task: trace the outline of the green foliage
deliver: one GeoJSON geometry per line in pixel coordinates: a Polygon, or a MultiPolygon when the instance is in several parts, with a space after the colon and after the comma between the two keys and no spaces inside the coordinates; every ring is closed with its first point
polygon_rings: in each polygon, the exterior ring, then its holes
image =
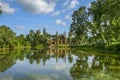
{"type": "Polygon", "coordinates": [[[73,21],[71,25],[69,34],[69,38],[70,42],[74,44],[74,43],[78,43],[81,44],[86,43],[84,41],[86,40],[84,40],[87,36],[87,23],[88,21],[87,16],[86,7],[80,7],[79,10],[75,11],[72,16],[73,18],[72,19],[73,21]],[[71,41],[70,39],[71,37],[72,39],[71,41]]]}
{"type": "Polygon", "coordinates": [[[120,42],[120,35],[119,37],[120,31],[120,9],[119,11],[120,7],[120,1],[118,0],[98,0],[91,2],[91,7],[87,8],[86,8],[83,6],[78,9],[79,10],[74,11],[73,15],[72,16],[73,21],[70,28],[68,41],[69,41],[70,44],[93,45],[94,45],[98,48],[102,48],[101,47],[105,48],[105,46],[109,46],[114,42],[120,42]]]}
{"type": "Polygon", "coordinates": [[[16,51],[17,50],[13,51],[15,50],[10,51],[12,50],[8,50],[2,51],[0,49],[0,55],[1,53],[0,57],[0,61],[1,59],[0,64],[1,68],[0,66],[0,72],[4,72],[5,70],[10,68],[11,67],[16,63],[16,59],[23,59],[21,60],[25,59],[22,57],[24,56],[22,55],[24,53],[20,50],[16,51]],[[22,54],[21,54],[21,53],[22,53],[22,54]]]}
{"type": "Polygon", "coordinates": [[[6,48],[6,47],[13,48],[14,45],[13,44],[15,43],[16,39],[16,34],[8,27],[4,25],[3,25],[1,26],[0,27],[0,47],[3,48],[3,47],[6,48]]]}
{"type": "Polygon", "coordinates": [[[108,50],[111,51],[116,52],[120,52],[120,43],[118,44],[113,44],[107,47],[108,50]]]}
{"type": "Polygon", "coordinates": [[[78,56],[77,57],[76,61],[70,69],[71,70],[69,70],[73,79],[74,80],[90,80],[92,76],[92,79],[97,80],[116,80],[114,79],[118,80],[117,79],[119,80],[119,73],[118,75],[119,66],[120,65],[119,62],[119,56],[115,54],[107,54],[106,52],[106,54],[102,52],[103,53],[99,52],[101,53],[94,51],[81,51],[81,49],[77,49],[79,50],[75,50],[71,52],[75,54],[74,55],[78,56]],[[118,79],[117,77],[118,76],[118,79]]]}
{"type": "Polygon", "coordinates": [[[0,5],[0,14],[2,14],[2,10],[0,5]]]}
{"type": "Polygon", "coordinates": [[[48,34],[44,28],[43,33],[43,35],[40,30],[38,30],[35,32],[32,30],[30,30],[30,33],[26,35],[20,34],[22,35],[16,36],[16,35],[10,28],[4,25],[0,26],[0,48],[5,48],[9,49],[18,48],[30,48],[30,46],[37,46],[38,49],[38,47],[41,48],[41,45],[47,45],[48,43],[47,44],[48,40],[48,34]]]}
{"type": "Polygon", "coordinates": [[[48,33],[47,33],[45,28],[44,28],[42,33],[40,30],[37,30],[35,33],[34,30],[30,30],[29,34],[27,36],[26,34],[26,39],[25,40],[29,42],[31,46],[37,46],[43,44],[47,45],[48,43],[47,44],[48,40],[48,37],[49,39],[48,33]]]}
{"type": "Polygon", "coordinates": [[[0,11],[0,15],[2,13],[1,9],[0,11]]]}

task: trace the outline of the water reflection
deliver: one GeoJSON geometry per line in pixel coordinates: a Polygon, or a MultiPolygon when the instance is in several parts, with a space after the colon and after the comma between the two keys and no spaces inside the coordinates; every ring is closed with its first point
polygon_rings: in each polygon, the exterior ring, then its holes
{"type": "Polygon", "coordinates": [[[73,57],[71,53],[70,52],[72,51],[63,49],[61,50],[62,49],[58,50],[31,50],[25,49],[23,50],[18,50],[8,51],[4,53],[1,52],[0,55],[0,67],[1,65],[0,70],[0,72],[3,72],[9,68],[13,66],[12,65],[16,64],[16,62],[17,60],[24,61],[24,59],[30,60],[29,61],[30,64],[34,64],[35,61],[37,64],[41,64],[42,61],[43,65],[46,65],[46,62],[50,60],[48,59],[56,59],[56,63],[58,63],[61,58],[65,63],[67,59],[71,64],[73,60],[73,57]],[[68,59],[65,58],[68,57],[68,59]]]}
{"type": "Polygon", "coordinates": [[[66,61],[67,60],[69,60],[69,61],[71,64],[73,59],[71,53],[70,54],[70,50],[68,50],[62,49],[64,50],[46,50],[48,51],[44,50],[32,50],[31,53],[30,53],[27,55],[26,56],[27,59],[29,59],[29,61],[32,65],[34,62],[37,62],[37,64],[40,64],[40,62],[43,62],[43,65],[46,65],[46,63],[49,59],[54,58],[52,59],[56,59],[56,63],[58,63],[59,59],[62,59],[65,63],[66,61]],[[65,56],[68,56],[68,59],[65,58],[67,57],[65,56]]]}
{"type": "Polygon", "coordinates": [[[117,56],[112,55],[108,54],[104,55],[106,54],[100,54],[100,53],[98,54],[94,52],[90,52],[82,53],[84,52],[79,52],[74,54],[79,57],[77,58],[75,63],[73,65],[70,70],[71,75],[73,79],[74,80],[84,80],[82,79],[89,80],[119,80],[120,78],[120,68],[119,55],[117,56]]]}
{"type": "Polygon", "coordinates": [[[120,76],[120,60],[119,55],[109,54],[99,53],[95,52],[79,51],[73,51],[64,49],[48,50],[37,50],[26,49],[22,50],[4,51],[0,52],[0,80],[10,80],[5,78],[9,77],[8,78],[11,76],[4,76],[7,74],[12,75],[12,76],[11,80],[40,80],[41,77],[41,80],[45,79],[48,80],[119,80],[120,76]]]}
{"type": "Polygon", "coordinates": [[[23,57],[23,52],[19,50],[20,51],[6,51],[0,52],[0,72],[3,72],[14,65],[15,63],[16,65],[16,60],[18,59],[23,60],[24,56],[23,57]]]}

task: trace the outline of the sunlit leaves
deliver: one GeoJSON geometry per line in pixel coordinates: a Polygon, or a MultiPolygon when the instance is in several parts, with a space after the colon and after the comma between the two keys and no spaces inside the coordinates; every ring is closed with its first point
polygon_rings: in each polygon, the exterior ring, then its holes
{"type": "Polygon", "coordinates": [[[110,44],[114,42],[118,42],[120,39],[120,35],[119,37],[120,31],[120,1],[116,0],[97,0],[92,2],[91,3],[91,7],[90,7],[86,9],[83,6],[78,9],[79,10],[74,11],[73,15],[72,17],[73,21],[71,25],[69,33],[69,37],[72,36],[75,38],[73,40],[77,39],[76,40],[76,42],[81,43],[81,42],[85,44],[86,43],[89,41],[91,41],[88,43],[96,44],[100,44],[100,43],[109,45],[110,44]],[[80,41],[80,42],[77,41],[81,40],[80,41]]]}

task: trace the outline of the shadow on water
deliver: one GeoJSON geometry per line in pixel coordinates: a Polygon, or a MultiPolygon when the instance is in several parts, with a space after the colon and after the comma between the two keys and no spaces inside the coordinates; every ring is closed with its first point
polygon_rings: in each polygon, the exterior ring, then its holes
{"type": "Polygon", "coordinates": [[[44,80],[42,79],[47,80],[119,80],[120,78],[120,59],[119,55],[114,54],[100,53],[93,51],[79,51],[68,49],[56,49],[42,50],[38,50],[24,49],[22,50],[3,51],[0,52],[0,80],[44,80]]]}

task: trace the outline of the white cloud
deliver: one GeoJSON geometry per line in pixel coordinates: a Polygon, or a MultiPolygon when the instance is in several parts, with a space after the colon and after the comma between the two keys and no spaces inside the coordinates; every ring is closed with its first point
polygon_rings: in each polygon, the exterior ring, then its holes
{"type": "Polygon", "coordinates": [[[62,10],[55,11],[50,15],[55,16],[57,16],[65,12],[75,8],[78,6],[76,5],[80,5],[79,4],[78,0],[66,0],[63,4],[64,9],[62,10]]]}
{"type": "Polygon", "coordinates": [[[63,6],[65,6],[69,4],[70,0],[66,0],[63,4],[63,6]]]}
{"type": "Polygon", "coordinates": [[[69,3],[71,4],[67,7],[70,9],[71,9],[75,8],[78,4],[79,6],[79,4],[78,0],[73,0],[69,3]]]}
{"type": "Polygon", "coordinates": [[[62,13],[61,12],[61,11],[56,11],[51,14],[53,16],[57,16],[62,13]]]}
{"type": "Polygon", "coordinates": [[[21,25],[19,26],[15,26],[16,29],[21,29],[25,28],[21,25]]]}
{"type": "Polygon", "coordinates": [[[15,9],[11,7],[10,6],[8,3],[0,1],[0,3],[1,9],[3,13],[13,14],[15,11],[15,9]]]}
{"type": "Polygon", "coordinates": [[[65,18],[65,19],[72,20],[72,17],[70,15],[66,15],[65,18]]]}
{"type": "Polygon", "coordinates": [[[37,27],[38,29],[43,28],[48,28],[48,26],[40,24],[38,24],[37,27]]]}
{"type": "Polygon", "coordinates": [[[54,22],[58,25],[66,26],[66,23],[60,19],[58,19],[54,22]]]}
{"type": "Polygon", "coordinates": [[[59,11],[61,10],[55,11],[50,15],[54,16],[57,16],[65,12],[66,11],[68,10],[64,9],[63,10],[59,11]]]}
{"type": "Polygon", "coordinates": [[[17,3],[18,1],[19,5],[20,3],[24,10],[25,10],[29,12],[35,13],[38,14],[46,14],[54,11],[54,9],[56,5],[56,1],[54,0],[18,0],[17,3]]]}

